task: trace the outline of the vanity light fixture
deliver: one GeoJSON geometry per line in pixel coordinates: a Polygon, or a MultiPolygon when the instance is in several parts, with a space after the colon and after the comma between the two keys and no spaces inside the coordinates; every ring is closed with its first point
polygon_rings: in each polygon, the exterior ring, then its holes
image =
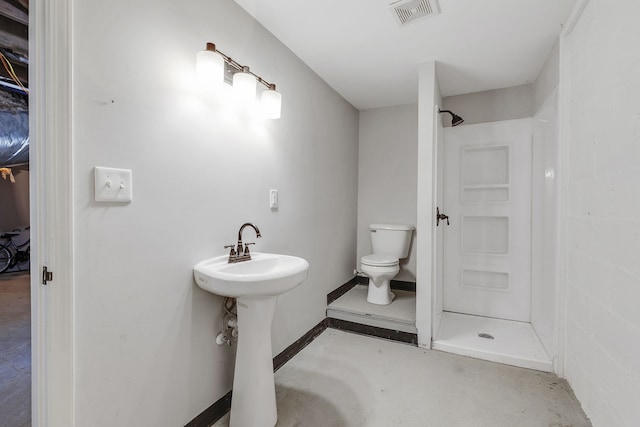
{"type": "Polygon", "coordinates": [[[234,96],[244,106],[251,104],[255,101],[257,82],[262,84],[268,89],[262,92],[260,106],[264,116],[271,119],[279,119],[281,114],[281,94],[276,91],[276,85],[268,82],[258,75],[252,72],[249,67],[240,64],[227,55],[218,50],[215,44],[207,42],[205,50],[198,52],[196,56],[196,72],[197,78],[202,87],[208,89],[214,89],[224,84],[225,64],[233,74],[232,83],[234,96]]]}

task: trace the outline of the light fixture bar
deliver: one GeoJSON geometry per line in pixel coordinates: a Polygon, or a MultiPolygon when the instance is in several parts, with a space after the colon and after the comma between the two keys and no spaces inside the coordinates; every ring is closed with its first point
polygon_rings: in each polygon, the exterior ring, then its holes
{"type": "Polygon", "coordinates": [[[282,96],[276,89],[276,85],[267,81],[260,76],[251,71],[249,67],[239,63],[224,53],[218,50],[214,43],[207,42],[205,50],[197,53],[196,58],[196,75],[202,88],[210,92],[215,92],[223,81],[232,85],[235,102],[240,106],[253,108],[256,100],[256,87],[258,82],[265,86],[267,90],[262,91],[260,98],[260,109],[264,118],[277,119],[281,117],[282,96]]]}
{"type": "Polygon", "coordinates": [[[238,72],[245,72],[254,76],[258,82],[262,84],[266,87],[271,90],[275,90],[276,86],[274,83],[270,83],[262,78],[262,77],[249,70],[245,71],[250,67],[240,64],[229,56],[217,49],[215,44],[207,41],[206,46],[206,50],[214,52],[222,56],[224,60],[227,64],[238,72]]]}

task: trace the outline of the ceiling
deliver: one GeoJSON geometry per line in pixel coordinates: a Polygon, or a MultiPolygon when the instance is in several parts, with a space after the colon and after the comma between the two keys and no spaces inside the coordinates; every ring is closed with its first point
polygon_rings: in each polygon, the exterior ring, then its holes
{"type": "Polygon", "coordinates": [[[573,7],[575,0],[439,0],[441,14],[421,19],[400,28],[388,7],[393,0],[234,0],[273,34],[355,107],[361,110],[417,102],[419,63],[435,60],[442,96],[449,96],[532,83],[540,71],[573,7]]]}

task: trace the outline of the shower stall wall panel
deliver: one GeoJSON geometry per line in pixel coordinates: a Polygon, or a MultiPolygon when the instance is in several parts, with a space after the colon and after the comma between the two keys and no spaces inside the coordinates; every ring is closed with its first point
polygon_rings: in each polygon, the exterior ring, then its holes
{"type": "Polygon", "coordinates": [[[557,343],[558,295],[557,265],[558,171],[558,98],[556,89],[543,104],[534,116],[533,133],[533,174],[532,199],[533,203],[532,230],[532,306],[531,322],[547,352],[553,357],[555,362],[558,347],[557,343]]]}
{"type": "Polygon", "coordinates": [[[448,128],[446,133],[445,164],[445,211],[450,218],[450,225],[446,225],[444,241],[445,246],[444,305],[445,311],[525,322],[530,322],[531,306],[531,151],[532,119],[513,120],[448,128]]]}

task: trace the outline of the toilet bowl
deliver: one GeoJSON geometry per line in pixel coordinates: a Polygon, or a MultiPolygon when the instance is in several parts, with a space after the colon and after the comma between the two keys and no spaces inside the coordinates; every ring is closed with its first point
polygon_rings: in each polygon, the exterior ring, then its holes
{"type": "Polygon", "coordinates": [[[399,270],[399,262],[398,258],[376,254],[361,257],[361,272],[365,274],[370,279],[368,288],[367,301],[372,304],[385,305],[390,304],[395,296],[390,289],[390,280],[398,274],[399,270]]]}
{"type": "Polygon", "coordinates": [[[394,295],[390,289],[390,280],[399,273],[399,260],[408,256],[411,236],[415,227],[408,225],[384,224],[371,224],[369,227],[373,254],[364,256],[360,260],[360,271],[370,278],[367,297],[369,303],[380,305],[388,305],[393,301],[394,295]]]}

